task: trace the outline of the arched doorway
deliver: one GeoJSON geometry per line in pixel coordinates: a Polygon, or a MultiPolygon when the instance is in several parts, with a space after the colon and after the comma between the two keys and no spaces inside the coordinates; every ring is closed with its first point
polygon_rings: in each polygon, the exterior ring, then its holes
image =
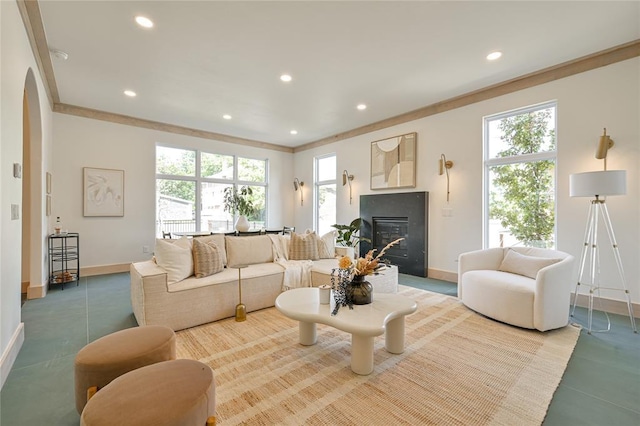
{"type": "Polygon", "coordinates": [[[33,71],[29,68],[25,80],[23,99],[23,148],[22,171],[22,220],[21,293],[28,298],[44,297],[43,278],[45,274],[45,269],[43,260],[44,244],[43,225],[47,220],[43,210],[44,193],[43,188],[42,132],[40,105],[37,85],[33,71]]]}

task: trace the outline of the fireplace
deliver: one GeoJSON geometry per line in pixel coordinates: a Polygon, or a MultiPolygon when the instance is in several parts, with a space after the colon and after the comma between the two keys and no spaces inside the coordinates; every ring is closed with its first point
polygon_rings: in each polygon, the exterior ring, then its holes
{"type": "Polygon", "coordinates": [[[389,243],[399,238],[405,238],[399,244],[389,249],[382,258],[399,267],[399,272],[423,277],[427,277],[427,251],[428,193],[424,192],[405,193],[370,195],[364,195],[360,197],[360,216],[363,221],[360,232],[361,236],[371,239],[371,244],[363,241],[360,244],[360,255],[362,256],[373,247],[379,252],[389,243]]]}

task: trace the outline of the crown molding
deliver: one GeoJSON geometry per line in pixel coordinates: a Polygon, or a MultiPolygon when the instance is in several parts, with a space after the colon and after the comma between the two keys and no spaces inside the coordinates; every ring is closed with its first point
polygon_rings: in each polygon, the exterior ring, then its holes
{"type": "Polygon", "coordinates": [[[24,25],[38,69],[45,82],[44,87],[51,108],[60,100],[46,37],[38,2],[34,0],[17,0],[16,2],[23,21],[24,25]]]}
{"type": "Polygon", "coordinates": [[[254,140],[241,138],[223,134],[196,129],[160,122],[114,113],[61,103],[55,103],[53,109],[54,112],[81,117],[148,129],[170,133],[177,134],[235,144],[283,152],[292,153],[294,148],[254,140]]]}
{"type": "Polygon", "coordinates": [[[431,105],[357,128],[293,148],[295,153],[300,152],[401,124],[448,111],[546,83],[640,56],[640,39],[633,41],[527,74],[493,85],[436,103],[431,105]]]}
{"type": "Polygon", "coordinates": [[[52,110],[56,112],[166,132],[267,149],[290,153],[296,153],[315,148],[437,114],[574,75],[640,56],[640,39],[623,44],[537,71],[439,102],[402,114],[324,138],[293,148],[276,144],[164,123],[77,106],[60,103],[60,99],[39,7],[37,0],[16,0],[18,5],[37,65],[45,83],[45,88],[52,110]]]}

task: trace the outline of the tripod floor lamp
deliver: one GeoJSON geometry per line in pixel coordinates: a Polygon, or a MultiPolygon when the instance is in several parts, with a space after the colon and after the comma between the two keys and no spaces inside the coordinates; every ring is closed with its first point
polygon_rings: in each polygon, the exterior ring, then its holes
{"type": "MultiPolygon", "coordinates": [[[[571,315],[574,315],[581,285],[589,288],[588,302],[588,334],[592,333],[592,321],[594,293],[600,296],[600,289],[623,291],[625,295],[633,332],[637,333],[630,294],[626,286],[626,282],[618,246],[606,203],[606,196],[626,195],[626,170],[606,170],[593,172],[579,173],[570,175],[570,197],[593,197],[590,203],[584,239],[584,244],[580,258],[579,273],[571,315]],[[620,287],[605,287],[600,284],[600,261],[598,241],[598,231],[600,220],[604,224],[615,259],[620,279],[620,287]]],[[[610,330],[610,318],[605,310],[607,321],[607,328],[603,330],[594,330],[601,332],[610,330]]]]}

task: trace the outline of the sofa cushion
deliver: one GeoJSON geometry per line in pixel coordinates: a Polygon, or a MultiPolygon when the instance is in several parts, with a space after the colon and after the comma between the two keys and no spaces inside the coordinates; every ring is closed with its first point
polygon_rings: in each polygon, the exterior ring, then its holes
{"type": "Polygon", "coordinates": [[[200,237],[197,238],[198,241],[207,242],[214,242],[217,246],[219,250],[222,257],[223,266],[227,266],[227,261],[225,241],[225,234],[214,234],[210,236],[200,237]]]}
{"type": "Polygon", "coordinates": [[[229,267],[235,267],[241,265],[250,265],[262,263],[272,263],[274,260],[273,250],[271,240],[268,235],[257,235],[259,236],[243,237],[225,236],[226,243],[227,261],[229,267]]]}
{"type": "Polygon", "coordinates": [[[172,285],[192,275],[193,275],[193,262],[191,240],[186,238],[181,238],[176,240],[168,239],[157,239],[154,252],[157,264],[167,272],[167,284],[172,285]]]}
{"type": "Polygon", "coordinates": [[[504,258],[498,269],[500,271],[512,273],[535,279],[539,270],[545,267],[559,262],[562,259],[546,258],[524,255],[512,250],[507,250],[504,258]]]}
{"type": "Polygon", "coordinates": [[[317,235],[313,232],[302,234],[298,234],[292,231],[289,249],[289,260],[316,260],[319,258],[318,253],[318,248],[317,235]]]}
{"type": "Polygon", "coordinates": [[[193,240],[193,253],[194,273],[197,278],[202,278],[222,271],[224,268],[221,251],[216,243],[212,241],[202,241],[198,238],[193,240]]]}
{"type": "MultiPolygon", "coordinates": [[[[186,279],[170,287],[168,291],[172,293],[191,290],[208,286],[230,283],[234,283],[232,296],[234,301],[234,307],[237,302],[237,298],[238,280],[238,269],[232,268],[225,268],[219,273],[198,279],[193,276],[186,279]]],[[[253,278],[260,278],[275,275],[283,275],[285,269],[276,263],[264,263],[262,264],[255,264],[241,270],[241,277],[243,282],[253,278]]],[[[244,237],[246,239],[256,238],[254,237],[248,238],[244,237]]],[[[246,289],[243,288],[243,294],[246,289]]]]}

